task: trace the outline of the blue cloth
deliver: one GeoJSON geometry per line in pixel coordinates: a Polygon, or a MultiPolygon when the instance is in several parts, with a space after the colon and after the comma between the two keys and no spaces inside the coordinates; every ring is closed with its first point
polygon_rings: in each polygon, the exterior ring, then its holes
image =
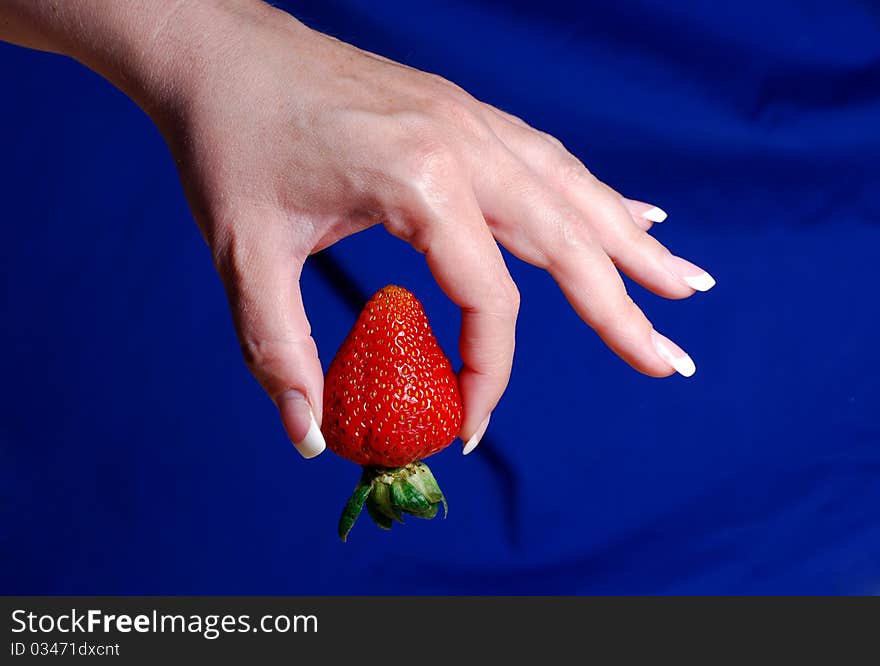
{"type": "MultiPolygon", "coordinates": [[[[631,197],[659,204],[671,214],[653,233],[675,252],[708,268],[719,281],[713,292],[681,302],[666,301],[630,284],[635,299],[659,329],[688,349],[700,369],[693,378],[650,379],[628,368],[575,316],[547,274],[507,257],[522,294],[517,356],[509,390],[495,413],[485,444],[463,460],[456,445],[430,460],[451,505],[448,520],[416,521],[385,534],[363,519],[344,546],[334,533],[338,513],[359,471],[330,452],[305,464],[284,437],[274,408],[242,365],[222,289],[185,203],[171,159],[157,131],[134,105],[102,79],[66,59],[0,45],[3,221],[0,248],[0,593],[246,593],[263,594],[562,593],[879,593],[880,589],[880,367],[876,280],[880,230],[880,14],[868,1],[662,2],[324,1],[280,3],[309,24],[365,48],[445,76],[482,98],[556,135],[600,177],[631,197]]],[[[421,297],[445,350],[456,360],[457,313],[432,281],[419,255],[377,228],[340,243],[328,252],[368,294],[387,283],[405,284],[421,297]]],[[[311,261],[303,277],[305,298],[325,368],[356,316],[341,295],[311,261]]]]}

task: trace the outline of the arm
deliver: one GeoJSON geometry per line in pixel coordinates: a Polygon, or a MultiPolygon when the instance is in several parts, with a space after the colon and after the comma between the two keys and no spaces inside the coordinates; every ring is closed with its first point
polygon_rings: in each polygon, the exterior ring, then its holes
{"type": "Polygon", "coordinates": [[[182,42],[182,21],[194,20],[199,3],[189,3],[184,0],[156,0],[152,2],[108,2],[100,0],[5,0],[0,6],[0,39],[29,48],[70,56],[108,79],[143,107],[149,109],[158,108],[161,103],[171,103],[184,83],[178,75],[183,70],[176,59],[198,51],[198,44],[182,42]]]}
{"type": "Polygon", "coordinates": [[[715,283],[705,271],[668,251],[646,231],[666,214],[649,204],[628,200],[597,179],[554,138],[475,98],[445,79],[394,63],[308,29],[292,17],[257,0],[152,0],[148,2],[102,2],[98,0],[7,0],[0,5],[0,37],[22,45],[69,55],[106,77],[139,104],[159,126],[175,158],[190,206],[223,278],[246,363],[278,407],[288,434],[306,458],[321,452],[324,445],[319,430],[323,376],[299,290],[298,277],[308,255],[375,223],[421,251],[444,292],[462,308],[460,384],[465,408],[461,436],[472,450],[509,379],[519,296],[495,241],[504,244],[515,256],[550,271],[578,314],[627,362],[648,375],[692,374],[695,366],[681,349],[657,332],[626,293],[618,268],[651,290],[668,298],[684,298],[715,283]]]}

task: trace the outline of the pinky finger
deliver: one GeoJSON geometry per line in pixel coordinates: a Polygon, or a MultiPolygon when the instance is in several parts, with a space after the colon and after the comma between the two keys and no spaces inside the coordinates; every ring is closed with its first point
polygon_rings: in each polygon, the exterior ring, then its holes
{"type": "Polygon", "coordinates": [[[640,228],[646,231],[650,229],[654,223],[662,223],[667,217],[667,213],[660,208],[652,204],[620,197],[623,203],[630,213],[635,224],[640,228]]]}

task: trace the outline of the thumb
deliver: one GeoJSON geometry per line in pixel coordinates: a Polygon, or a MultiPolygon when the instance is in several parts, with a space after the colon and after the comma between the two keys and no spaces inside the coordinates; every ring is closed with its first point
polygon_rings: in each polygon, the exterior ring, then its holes
{"type": "Polygon", "coordinates": [[[303,458],[312,458],[324,451],[326,445],[319,426],[322,414],[323,374],[308,320],[304,310],[299,283],[303,260],[294,260],[277,246],[268,248],[261,242],[259,247],[235,247],[222,253],[216,263],[225,286],[245,362],[252,373],[279,409],[281,419],[287,434],[303,458]]]}

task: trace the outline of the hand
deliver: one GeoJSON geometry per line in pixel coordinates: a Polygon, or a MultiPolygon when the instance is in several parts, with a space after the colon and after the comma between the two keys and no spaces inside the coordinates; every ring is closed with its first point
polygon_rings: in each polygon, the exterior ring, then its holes
{"type": "Polygon", "coordinates": [[[495,241],[519,258],[549,271],[579,315],[629,364],[648,375],[692,374],[695,366],[681,349],[658,333],[626,293],[618,268],[658,295],[681,299],[715,284],[704,270],[670,253],[646,231],[666,214],[649,204],[628,200],[594,177],[558,140],[475,98],[447,80],[386,60],[311,30],[288,15],[258,2],[206,3],[184,10],[154,39],[150,72],[132,93],[157,122],[174,155],[187,196],[226,287],[246,363],[278,407],[287,433],[306,458],[325,448],[320,432],[323,374],[297,282],[307,256],[369,226],[379,224],[423,253],[440,287],[462,309],[460,385],[465,408],[461,434],[467,453],[477,444],[510,376],[519,296],[495,241]]]}

